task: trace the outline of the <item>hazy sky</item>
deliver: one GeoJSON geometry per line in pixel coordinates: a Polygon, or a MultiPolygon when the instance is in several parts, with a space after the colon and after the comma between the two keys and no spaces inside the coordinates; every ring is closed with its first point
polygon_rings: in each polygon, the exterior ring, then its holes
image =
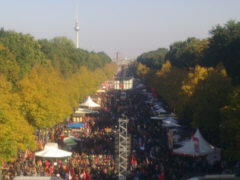
{"type": "Polygon", "coordinates": [[[75,41],[75,34],[74,29],[76,9],[76,4],[78,4],[79,26],[80,26],[79,37],[79,47],[91,51],[105,51],[109,56],[114,57],[116,52],[119,51],[122,57],[127,57],[131,58],[136,57],[144,52],[162,47],[167,47],[175,41],[184,40],[189,37],[205,38],[209,36],[209,32],[215,25],[219,24],[223,25],[230,19],[240,21],[240,0],[77,0],[0,0],[0,26],[7,30],[15,30],[16,32],[29,33],[37,39],[51,39],[58,36],[65,36],[75,41]]]}

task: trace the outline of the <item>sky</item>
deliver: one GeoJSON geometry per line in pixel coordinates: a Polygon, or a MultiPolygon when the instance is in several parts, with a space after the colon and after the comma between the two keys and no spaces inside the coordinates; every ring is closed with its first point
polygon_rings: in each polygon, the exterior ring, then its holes
{"type": "Polygon", "coordinates": [[[7,30],[12,30],[26,34],[30,34],[36,39],[51,39],[55,37],[64,36],[75,42],[76,34],[74,30],[76,15],[78,14],[80,31],[79,32],[79,47],[89,51],[104,51],[114,59],[116,52],[120,53],[121,58],[135,58],[143,53],[163,47],[167,48],[176,41],[183,41],[190,37],[194,37],[202,39],[210,36],[209,31],[218,24],[223,25],[227,23],[227,21],[232,20],[240,21],[240,0],[0,0],[0,26],[7,30]],[[78,9],[78,13],[76,13],[76,9],[78,9]]]}

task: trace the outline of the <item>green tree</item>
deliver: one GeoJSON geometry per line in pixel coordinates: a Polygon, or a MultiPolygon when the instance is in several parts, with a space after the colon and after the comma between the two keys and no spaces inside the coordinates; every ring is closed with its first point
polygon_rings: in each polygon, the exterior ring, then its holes
{"type": "Polygon", "coordinates": [[[46,63],[46,59],[45,59],[43,54],[40,49],[40,46],[37,41],[35,41],[33,37],[29,35],[24,35],[20,33],[17,33],[13,31],[4,31],[4,29],[0,29],[0,44],[9,49],[9,50],[16,58],[16,60],[20,68],[19,79],[23,77],[25,74],[29,72],[35,63],[39,63],[42,64],[46,63]]]}
{"type": "Polygon", "coordinates": [[[9,50],[1,45],[0,46],[0,74],[6,75],[4,76],[7,77],[7,81],[8,80],[15,84],[19,77],[19,67],[13,54],[9,52],[9,50]]]}
{"type": "Polygon", "coordinates": [[[104,52],[99,52],[97,53],[99,57],[100,57],[102,62],[104,63],[102,64],[110,63],[112,61],[110,57],[104,52]]]}
{"type": "Polygon", "coordinates": [[[203,50],[208,47],[208,40],[202,40],[195,38],[189,38],[185,41],[181,41],[173,43],[170,47],[170,49],[166,55],[165,59],[169,59],[172,65],[175,66],[182,68],[183,67],[195,67],[196,65],[201,63],[203,56],[203,50]]]}
{"type": "Polygon", "coordinates": [[[240,88],[236,87],[233,92],[229,95],[229,101],[225,106],[221,108],[221,117],[222,123],[220,127],[220,131],[221,143],[223,144],[225,156],[234,160],[240,160],[240,140],[239,142],[240,136],[240,88]]]}
{"type": "Polygon", "coordinates": [[[233,80],[233,81],[236,85],[240,83],[240,70],[239,72],[240,66],[240,22],[230,21],[224,26],[222,26],[218,25],[210,31],[210,32],[212,36],[209,40],[209,46],[210,47],[205,50],[205,55],[203,64],[207,66],[215,66],[220,62],[222,62],[226,69],[228,74],[233,80]]]}
{"type": "Polygon", "coordinates": [[[161,68],[162,64],[166,63],[165,62],[165,55],[167,54],[168,50],[164,48],[159,48],[158,50],[152,51],[145,53],[144,53],[137,58],[137,61],[142,64],[145,65],[150,68],[157,69],[161,68]]]}
{"type": "Polygon", "coordinates": [[[40,45],[41,49],[41,50],[45,55],[51,62],[54,67],[55,68],[61,72],[65,77],[69,77],[73,74],[77,72],[81,66],[85,66],[90,69],[93,70],[100,67],[102,68],[104,65],[111,62],[111,58],[104,53],[105,52],[101,52],[97,53],[93,52],[90,53],[84,50],[75,48],[73,42],[65,37],[57,37],[53,39],[48,41],[49,40],[40,40],[38,41],[40,45]]]}

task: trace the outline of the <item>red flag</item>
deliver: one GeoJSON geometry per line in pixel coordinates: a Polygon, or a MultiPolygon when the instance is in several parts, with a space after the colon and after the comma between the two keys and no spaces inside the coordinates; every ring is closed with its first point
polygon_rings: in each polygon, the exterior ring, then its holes
{"type": "Polygon", "coordinates": [[[196,153],[199,153],[199,139],[197,137],[193,136],[192,137],[192,138],[194,142],[194,148],[196,153]]]}
{"type": "Polygon", "coordinates": [[[131,161],[131,165],[133,165],[135,160],[134,155],[135,154],[132,154],[131,161]]]}

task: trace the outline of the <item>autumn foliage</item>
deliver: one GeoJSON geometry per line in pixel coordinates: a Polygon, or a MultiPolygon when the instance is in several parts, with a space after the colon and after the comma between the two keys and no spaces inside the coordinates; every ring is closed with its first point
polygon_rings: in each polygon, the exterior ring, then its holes
{"type": "MultiPolygon", "coordinates": [[[[172,44],[165,56],[165,61],[159,69],[151,68],[142,58],[147,56],[146,52],[135,64],[135,74],[143,80],[150,88],[154,87],[159,96],[169,105],[169,109],[177,114],[179,118],[179,122],[183,125],[190,127],[194,129],[199,128],[209,142],[223,149],[224,157],[240,161],[240,92],[239,87],[240,83],[239,79],[240,75],[240,53],[239,39],[240,35],[240,22],[229,21],[225,26],[217,26],[210,31],[212,36],[207,39],[202,40],[195,38],[189,38],[185,41],[180,41],[172,44]]],[[[151,55],[155,51],[150,51],[151,55]]]]}
{"type": "Polygon", "coordinates": [[[18,150],[24,151],[28,148],[35,149],[34,132],[35,128],[42,129],[51,127],[57,123],[61,122],[71,114],[73,108],[78,106],[79,101],[85,96],[94,93],[100,84],[113,76],[116,70],[116,66],[106,54],[102,52],[98,53],[85,51],[80,49],[76,49],[71,41],[62,37],[51,40],[43,40],[35,41],[31,36],[11,31],[5,31],[1,28],[0,33],[0,125],[0,163],[6,161],[12,161],[18,150]]]}

